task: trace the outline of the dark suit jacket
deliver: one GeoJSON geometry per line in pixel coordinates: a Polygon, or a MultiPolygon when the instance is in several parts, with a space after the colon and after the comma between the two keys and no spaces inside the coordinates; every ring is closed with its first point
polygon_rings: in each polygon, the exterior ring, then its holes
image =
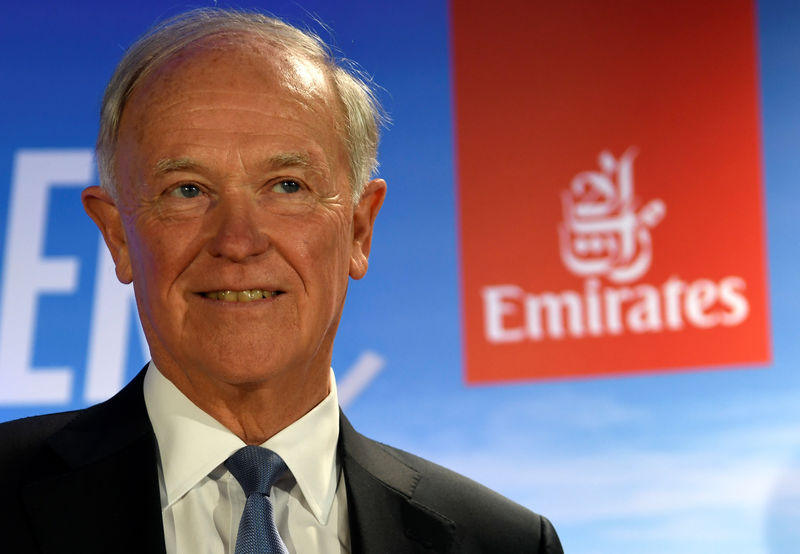
{"type": "MultiPolygon", "coordinates": [[[[165,553],[157,472],[157,443],[146,412],[142,389],[144,371],[115,397],[89,409],[23,419],[0,425],[0,551],[14,553],[165,553]]],[[[563,552],[550,522],[476,483],[425,460],[367,439],[356,432],[342,415],[339,445],[347,489],[353,553],[451,552],[456,553],[563,552]]]]}

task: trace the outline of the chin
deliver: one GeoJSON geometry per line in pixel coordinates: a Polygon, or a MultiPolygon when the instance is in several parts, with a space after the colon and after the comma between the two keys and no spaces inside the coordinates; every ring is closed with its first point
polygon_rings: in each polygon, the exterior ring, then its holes
{"type": "Polygon", "coordinates": [[[238,352],[222,357],[215,356],[212,360],[208,358],[198,361],[197,367],[203,367],[206,373],[215,378],[231,384],[245,384],[250,383],[257,384],[288,371],[287,365],[278,360],[273,360],[263,356],[253,356],[251,352],[245,354],[238,352]]]}

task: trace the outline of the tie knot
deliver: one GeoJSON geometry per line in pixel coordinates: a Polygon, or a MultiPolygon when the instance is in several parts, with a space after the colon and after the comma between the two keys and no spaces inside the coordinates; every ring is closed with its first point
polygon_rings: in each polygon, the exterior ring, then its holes
{"type": "Polygon", "coordinates": [[[237,480],[248,497],[255,492],[269,496],[271,486],[276,482],[288,467],[278,454],[268,449],[257,446],[247,446],[238,450],[226,460],[225,466],[237,480]]]}

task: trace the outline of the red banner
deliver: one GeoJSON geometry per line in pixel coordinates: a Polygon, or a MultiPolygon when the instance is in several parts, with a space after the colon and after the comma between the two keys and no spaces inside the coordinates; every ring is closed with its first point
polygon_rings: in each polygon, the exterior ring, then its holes
{"type": "Polygon", "coordinates": [[[769,351],[754,5],[751,1],[701,2],[557,2],[501,1],[491,4],[460,0],[452,4],[464,328],[468,382],[481,382],[641,372],[650,370],[767,362],[769,351]]]}

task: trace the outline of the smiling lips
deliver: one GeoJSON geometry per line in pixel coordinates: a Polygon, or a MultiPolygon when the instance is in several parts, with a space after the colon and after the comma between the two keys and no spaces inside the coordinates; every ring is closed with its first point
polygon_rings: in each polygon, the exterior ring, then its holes
{"type": "Polygon", "coordinates": [[[208,292],[203,294],[206,298],[228,302],[250,302],[273,297],[283,293],[280,291],[274,291],[254,289],[238,291],[229,290],[208,292]]]}

